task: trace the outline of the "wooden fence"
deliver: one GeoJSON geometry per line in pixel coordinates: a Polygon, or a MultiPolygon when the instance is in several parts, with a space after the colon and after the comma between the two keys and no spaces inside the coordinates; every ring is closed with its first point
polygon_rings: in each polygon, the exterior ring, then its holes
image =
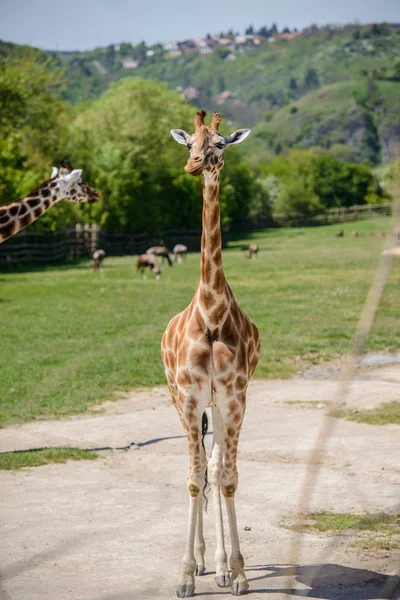
{"type": "MultiPolygon", "coordinates": [[[[90,257],[97,248],[103,249],[107,254],[116,256],[140,254],[145,252],[150,246],[164,245],[171,249],[178,243],[185,244],[191,252],[199,251],[201,239],[201,229],[191,230],[171,230],[155,233],[137,233],[127,234],[104,232],[96,225],[77,225],[73,228],[66,229],[55,232],[38,232],[25,230],[0,245],[0,265],[10,265],[26,263],[48,263],[69,260],[74,260],[84,257],[90,257]]],[[[224,236],[224,246],[226,241],[224,236]]]]}
{"type": "MultiPolygon", "coordinates": [[[[150,246],[164,245],[171,249],[178,243],[185,244],[191,252],[200,250],[201,229],[185,230],[171,230],[155,233],[136,233],[128,234],[104,232],[96,225],[76,225],[76,227],[55,232],[40,232],[25,230],[0,245],[0,265],[11,265],[27,263],[48,263],[90,257],[96,248],[101,248],[109,255],[131,255],[144,253],[150,246]]],[[[392,208],[392,204],[379,204],[348,207],[342,207],[308,218],[298,214],[290,217],[291,223],[299,226],[337,223],[380,215],[390,215],[392,208]]],[[[223,248],[229,240],[229,234],[236,234],[263,228],[281,226],[285,221],[278,215],[268,215],[254,220],[237,220],[223,230],[223,248]]]]}

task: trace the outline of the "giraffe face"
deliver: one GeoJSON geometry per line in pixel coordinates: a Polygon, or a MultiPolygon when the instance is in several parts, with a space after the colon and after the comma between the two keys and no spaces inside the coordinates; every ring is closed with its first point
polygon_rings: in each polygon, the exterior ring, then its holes
{"type": "Polygon", "coordinates": [[[214,113],[210,127],[204,124],[205,111],[199,111],[196,116],[195,125],[195,132],[191,135],[187,134],[184,130],[176,129],[171,130],[171,134],[177,142],[187,147],[189,151],[190,155],[185,168],[186,172],[194,176],[198,176],[204,172],[216,173],[224,167],[224,151],[230,145],[242,142],[250,133],[250,129],[243,129],[237,130],[229,136],[223,136],[218,132],[218,128],[221,118],[218,113],[214,113]]]}
{"type": "Polygon", "coordinates": [[[100,197],[98,192],[93,188],[83,182],[81,178],[82,170],[80,169],[73,170],[70,172],[66,172],[61,168],[59,172],[53,169],[52,178],[55,187],[63,197],[73,202],[86,203],[93,203],[100,197]]]}

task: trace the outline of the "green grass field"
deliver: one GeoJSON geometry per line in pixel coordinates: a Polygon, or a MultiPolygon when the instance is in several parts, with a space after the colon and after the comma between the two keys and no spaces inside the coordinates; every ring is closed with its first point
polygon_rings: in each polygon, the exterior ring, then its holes
{"type": "MultiPolygon", "coordinates": [[[[115,391],[165,383],[159,349],[161,336],[170,318],[189,304],[198,281],[199,271],[199,255],[191,254],[186,263],[171,268],[167,266],[160,281],[155,281],[152,275],[145,281],[135,274],[135,257],[106,258],[102,273],[93,273],[86,264],[5,270],[0,273],[0,301],[2,318],[0,325],[0,379],[1,383],[0,424],[78,413],[103,400],[115,398],[115,391]]],[[[348,349],[381,249],[382,241],[369,236],[336,238],[334,234],[341,226],[270,230],[232,241],[224,254],[224,266],[227,278],[240,304],[259,327],[262,340],[262,352],[256,377],[288,376],[309,364],[326,360],[343,353],[348,349]],[[260,245],[258,260],[245,260],[243,248],[253,239],[260,245]]],[[[399,258],[395,263],[368,346],[370,350],[393,351],[399,348],[400,288],[399,258]]],[[[345,233],[355,230],[361,233],[389,230],[390,218],[344,224],[345,233]]]]}

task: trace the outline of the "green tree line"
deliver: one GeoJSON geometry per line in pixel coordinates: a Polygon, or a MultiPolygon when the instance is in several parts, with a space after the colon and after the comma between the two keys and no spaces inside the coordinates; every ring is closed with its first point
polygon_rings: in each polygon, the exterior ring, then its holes
{"type": "MultiPolygon", "coordinates": [[[[60,158],[68,157],[75,167],[84,169],[84,178],[101,192],[101,200],[90,206],[61,203],[31,227],[44,230],[54,230],[80,222],[95,222],[108,231],[128,232],[199,227],[201,220],[201,181],[184,173],[187,151],[172,140],[169,130],[176,127],[192,131],[194,111],[178,94],[169,90],[166,85],[152,81],[127,78],[113,85],[98,98],[73,107],[62,98],[64,87],[64,74],[58,62],[39,53],[27,50],[18,56],[4,55],[0,61],[0,204],[5,204],[25,195],[36,185],[49,177],[52,165],[56,165],[60,158]]],[[[369,166],[345,163],[326,152],[294,151],[265,163],[250,166],[239,148],[227,149],[221,184],[221,211],[223,223],[227,224],[234,219],[253,218],[273,212],[313,214],[328,207],[384,200],[386,195],[376,182],[369,166]]],[[[225,122],[221,133],[231,133],[232,126],[228,129],[225,122]]]]}

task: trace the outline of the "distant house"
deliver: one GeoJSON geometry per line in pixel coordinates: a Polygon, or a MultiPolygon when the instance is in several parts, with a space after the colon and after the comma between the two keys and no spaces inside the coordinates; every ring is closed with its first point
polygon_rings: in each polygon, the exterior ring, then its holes
{"type": "Polygon", "coordinates": [[[183,86],[178,86],[176,89],[177,92],[180,93],[183,98],[190,101],[198,98],[200,94],[199,90],[193,86],[188,86],[185,88],[181,87],[183,86]]]}
{"type": "Polygon", "coordinates": [[[277,40],[283,39],[290,40],[294,39],[300,33],[296,32],[292,32],[294,33],[287,33],[275,34],[267,40],[270,42],[273,42],[277,40]]]}
{"type": "Polygon", "coordinates": [[[178,48],[181,52],[186,53],[198,52],[197,46],[195,41],[193,39],[189,39],[182,42],[178,42],[178,48]]]}
{"type": "Polygon", "coordinates": [[[213,50],[212,46],[209,44],[207,39],[201,38],[194,38],[193,42],[194,41],[196,45],[197,51],[201,54],[210,54],[214,51],[213,50]]]}
{"type": "Polygon", "coordinates": [[[226,101],[234,99],[236,95],[230,91],[229,90],[225,90],[222,92],[217,96],[216,103],[220,105],[225,103],[226,101]]]}
{"type": "Polygon", "coordinates": [[[168,41],[163,44],[163,49],[167,52],[176,52],[179,50],[178,43],[177,41],[168,41]]]}
{"type": "Polygon", "coordinates": [[[129,58],[122,60],[122,64],[123,68],[128,69],[137,69],[139,66],[139,61],[131,59],[132,58],[129,58]]]}
{"type": "Polygon", "coordinates": [[[155,52],[154,50],[147,50],[146,52],[146,56],[149,57],[150,57],[154,56],[155,52]]]}

